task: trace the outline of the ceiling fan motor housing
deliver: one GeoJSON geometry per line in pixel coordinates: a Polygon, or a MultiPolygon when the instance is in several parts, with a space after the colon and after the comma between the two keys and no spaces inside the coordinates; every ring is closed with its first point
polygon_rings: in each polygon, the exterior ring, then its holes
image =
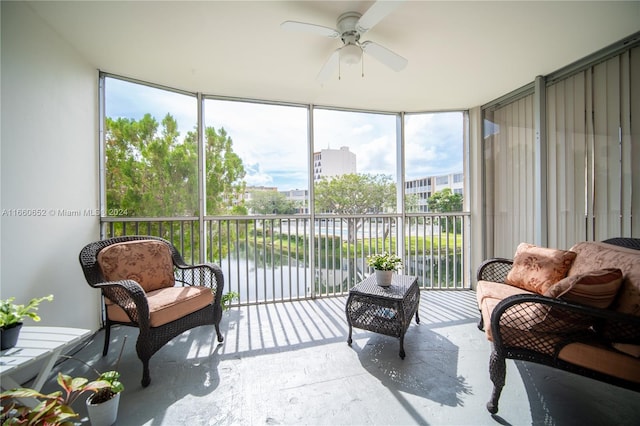
{"type": "Polygon", "coordinates": [[[357,12],[346,12],[339,16],[337,23],[337,28],[341,35],[341,37],[344,43],[357,43],[360,38],[360,32],[356,28],[357,23],[362,15],[357,12]]]}

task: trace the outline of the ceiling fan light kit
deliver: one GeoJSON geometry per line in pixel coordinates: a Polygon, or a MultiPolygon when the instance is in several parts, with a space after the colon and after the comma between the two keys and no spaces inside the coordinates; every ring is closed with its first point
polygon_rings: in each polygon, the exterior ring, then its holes
{"type": "Polygon", "coordinates": [[[322,82],[326,80],[338,69],[338,76],[340,80],[340,68],[341,64],[354,65],[362,61],[363,51],[395,71],[400,71],[406,67],[407,60],[394,52],[370,40],[360,42],[361,35],[368,31],[400,5],[402,1],[377,1],[363,15],[357,12],[347,12],[340,15],[337,20],[337,30],[328,27],[312,24],[293,21],[286,21],[281,24],[282,29],[310,33],[331,38],[340,38],[344,45],[335,50],[326,61],[317,77],[318,81],[322,82]]]}
{"type": "Polygon", "coordinates": [[[362,55],[362,49],[358,46],[354,44],[349,43],[341,48],[339,54],[340,60],[343,64],[350,65],[354,65],[360,62],[362,55]]]}

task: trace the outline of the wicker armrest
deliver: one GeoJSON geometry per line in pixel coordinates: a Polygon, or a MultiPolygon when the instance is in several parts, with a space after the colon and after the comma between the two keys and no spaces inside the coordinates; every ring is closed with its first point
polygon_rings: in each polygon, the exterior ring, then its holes
{"type": "Polygon", "coordinates": [[[132,280],[121,280],[119,281],[104,282],[95,284],[94,287],[101,289],[103,295],[113,303],[121,307],[127,314],[133,323],[137,323],[140,328],[149,328],[149,307],[145,291],[138,283],[132,280]]]}
{"type": "Polygon", "coordinates": [[[508,273],[510,271],[513,264],[513,260],[504,258],[494,258],[484,261],[479,267],[477,273],[477,280],[491,281],[493,282],[504,283],[508,273]]]}
{"type": "MultiPolygon", "coordinates": [[[[491,321],[491,328],[495,346],[499,352],[504,345],[514,346],[512,336],[520,329],[524,335],[517,341],[524,342],[528,339],[547,339],[559,342],[564,340],[563,335],[571,336],[574,340],[576,335],[587,333],[603,343],[627,343],[640,344],[640,317],[621,313],[612,310],[596,308],[539,295],[522,294],[508,297],[501,301],[492,312],[491,321]],[[505,337],[511,342],[505,344],[505,337]],[[524,336],[528,332],[530,336],[524,336]]],[[[524,344],[526,350],[535,347],[541,342],[537,342],[533,345],[524,344]]]]}
{"type": "Polygon", "coordinates": [[[175,272],[176,280],[187,285],[193,285],[210,287],[215,294],[216,303],[220,301],[224,287],[224,279],[222,270],[218,265],[208,263],[204,264],[192,265],[180,264],[176,264],[176,270],[175,272]]]}

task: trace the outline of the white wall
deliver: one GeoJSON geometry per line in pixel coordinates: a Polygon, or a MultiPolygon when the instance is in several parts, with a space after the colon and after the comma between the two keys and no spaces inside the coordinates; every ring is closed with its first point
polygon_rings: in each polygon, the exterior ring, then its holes
{"type": "MultiPolygon", "coordinates": [[[[98,208],[97,71],[52,30],[23,2],[1,2],[1,185],[0,208],[3,213],[0,224],[0,298],[15,296],[18,302],[52,293],[55,299],[53,303],[44,303],[39,310],[42,320],[41,325],[73,326],[97,329],[99,321],[99,292],[87,286],[78,261],[79,250],[88,242],[99,239],[99,218],[95,216],[66,217],[59,214],[59,210],[79,211],[98,208]],[[20,216],[21,210],[33,213],[38,209],[46,216],[34,217],[20,216]]],[[[25,325],[35,325],[30,319],[25,325]]]]}

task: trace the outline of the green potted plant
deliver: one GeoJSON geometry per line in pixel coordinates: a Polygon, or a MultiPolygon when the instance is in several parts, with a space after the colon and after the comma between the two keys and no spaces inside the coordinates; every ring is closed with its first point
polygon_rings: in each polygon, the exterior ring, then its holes
{"type": "Polygon", "coordinates": [[[2,416],[1,421],[3,425],[23,424],[30,425],[73,425],[71,419],[79,416],[71,406],[84,392],[96,392],[112,386],[107,380],[90,381],[84,377],[74,378],[58,372],[57,382],[63,390],[45,394],[29,388],[17,388],[0,393],[0,399],[2,403],[2,416]],[[17,398],[34,398],[38,403],[33,407],[23,405],[17,402],[17,398]],[[3,403],[9,399],[11,403],[3,403]]]}
{"type": "Polygon", "coordinates": [[[40,303],[44,301],[53,301],[53,295],[49,295],[44,297],[31,299],[28,304],[14,304],[15,297],[0,300],[0,351],[14,347],[17,342],[20,330],[23,324],[23,319],[30,318],[37,323],[40,319],[36,312],[40,303]]]}
{"type": "Polygon", "coordinates": [[[109,426],[116,422],[119,404],[120,394],[124,389],[123,384],[119,381],[120,373],[113,370],[100,374],[97,380],[106,382],[110,385],[99,389],[87,398],[86,403],[88,413],[92,426],[109,426]]]}
{"type": "Polygon", "coordinates": [[[221,304],[223,311],[227,311],[230,307],[231,303],[235,300],[238,300],[239,296],[238,292],[233,291],[229,291],[222,296],[221,300],[221,304]]]}
{"type": "Polygon", "coordinates": [[[121,375],[117,370],[126,342],[128,336],[125,336],[123,340],[117,360],[115,370],[108,371],[100,374],[97,370],[82,360],[78,360],[94,370],[98,376],[98,381],[104,381],[110,384],[108,387],[101,388],[87,398],[86,403],[87,410],[92,426],[109,426],[116,422],[120,397],[120,393],[124,390],[124,386],[119,380],[121,375]]]}
{"type": "MultiPolygon", "coordinates": [[[[36,425],[72,425],[71,419],[79,416],[71,406],[83,393],[91,392],[86,401],[87,411],[92,426],[109,426],[116,422],[120,394],[124,389],[124,385],[120,381],[120,373],[115,370],[108,371],[101,373],[86,362],[73,356],[61,355],[62,358],[72,359],[82,363],[95,372],[98,379],[91,381],[83,377],[74,378],[58,372],[57,382],[64,391],[58,391],[48,394],[43,394],[35,390],[27,388],[20,388],[2,392],[0,396],[1,401],[12,400],[10,404],[2,404],[2,416],[0,424],[5,425],[19,424],[36,425]],[[34,398],[38,403],[33,407],[23,405],[17,402],[17,398],[34,398]]],[[[126,341],[125,337],[118,359],[118,364],[126,341]]]]}
{"type": "Polygon", "coordinates": [[[385,252],[379,253],[369,255],[366,260],[368,265],[375,270],[377,284],[384,287],[387,287],[391,285],[392,277],[393,273],[402,268],[402,261],[396,254],[385,252]]]}

